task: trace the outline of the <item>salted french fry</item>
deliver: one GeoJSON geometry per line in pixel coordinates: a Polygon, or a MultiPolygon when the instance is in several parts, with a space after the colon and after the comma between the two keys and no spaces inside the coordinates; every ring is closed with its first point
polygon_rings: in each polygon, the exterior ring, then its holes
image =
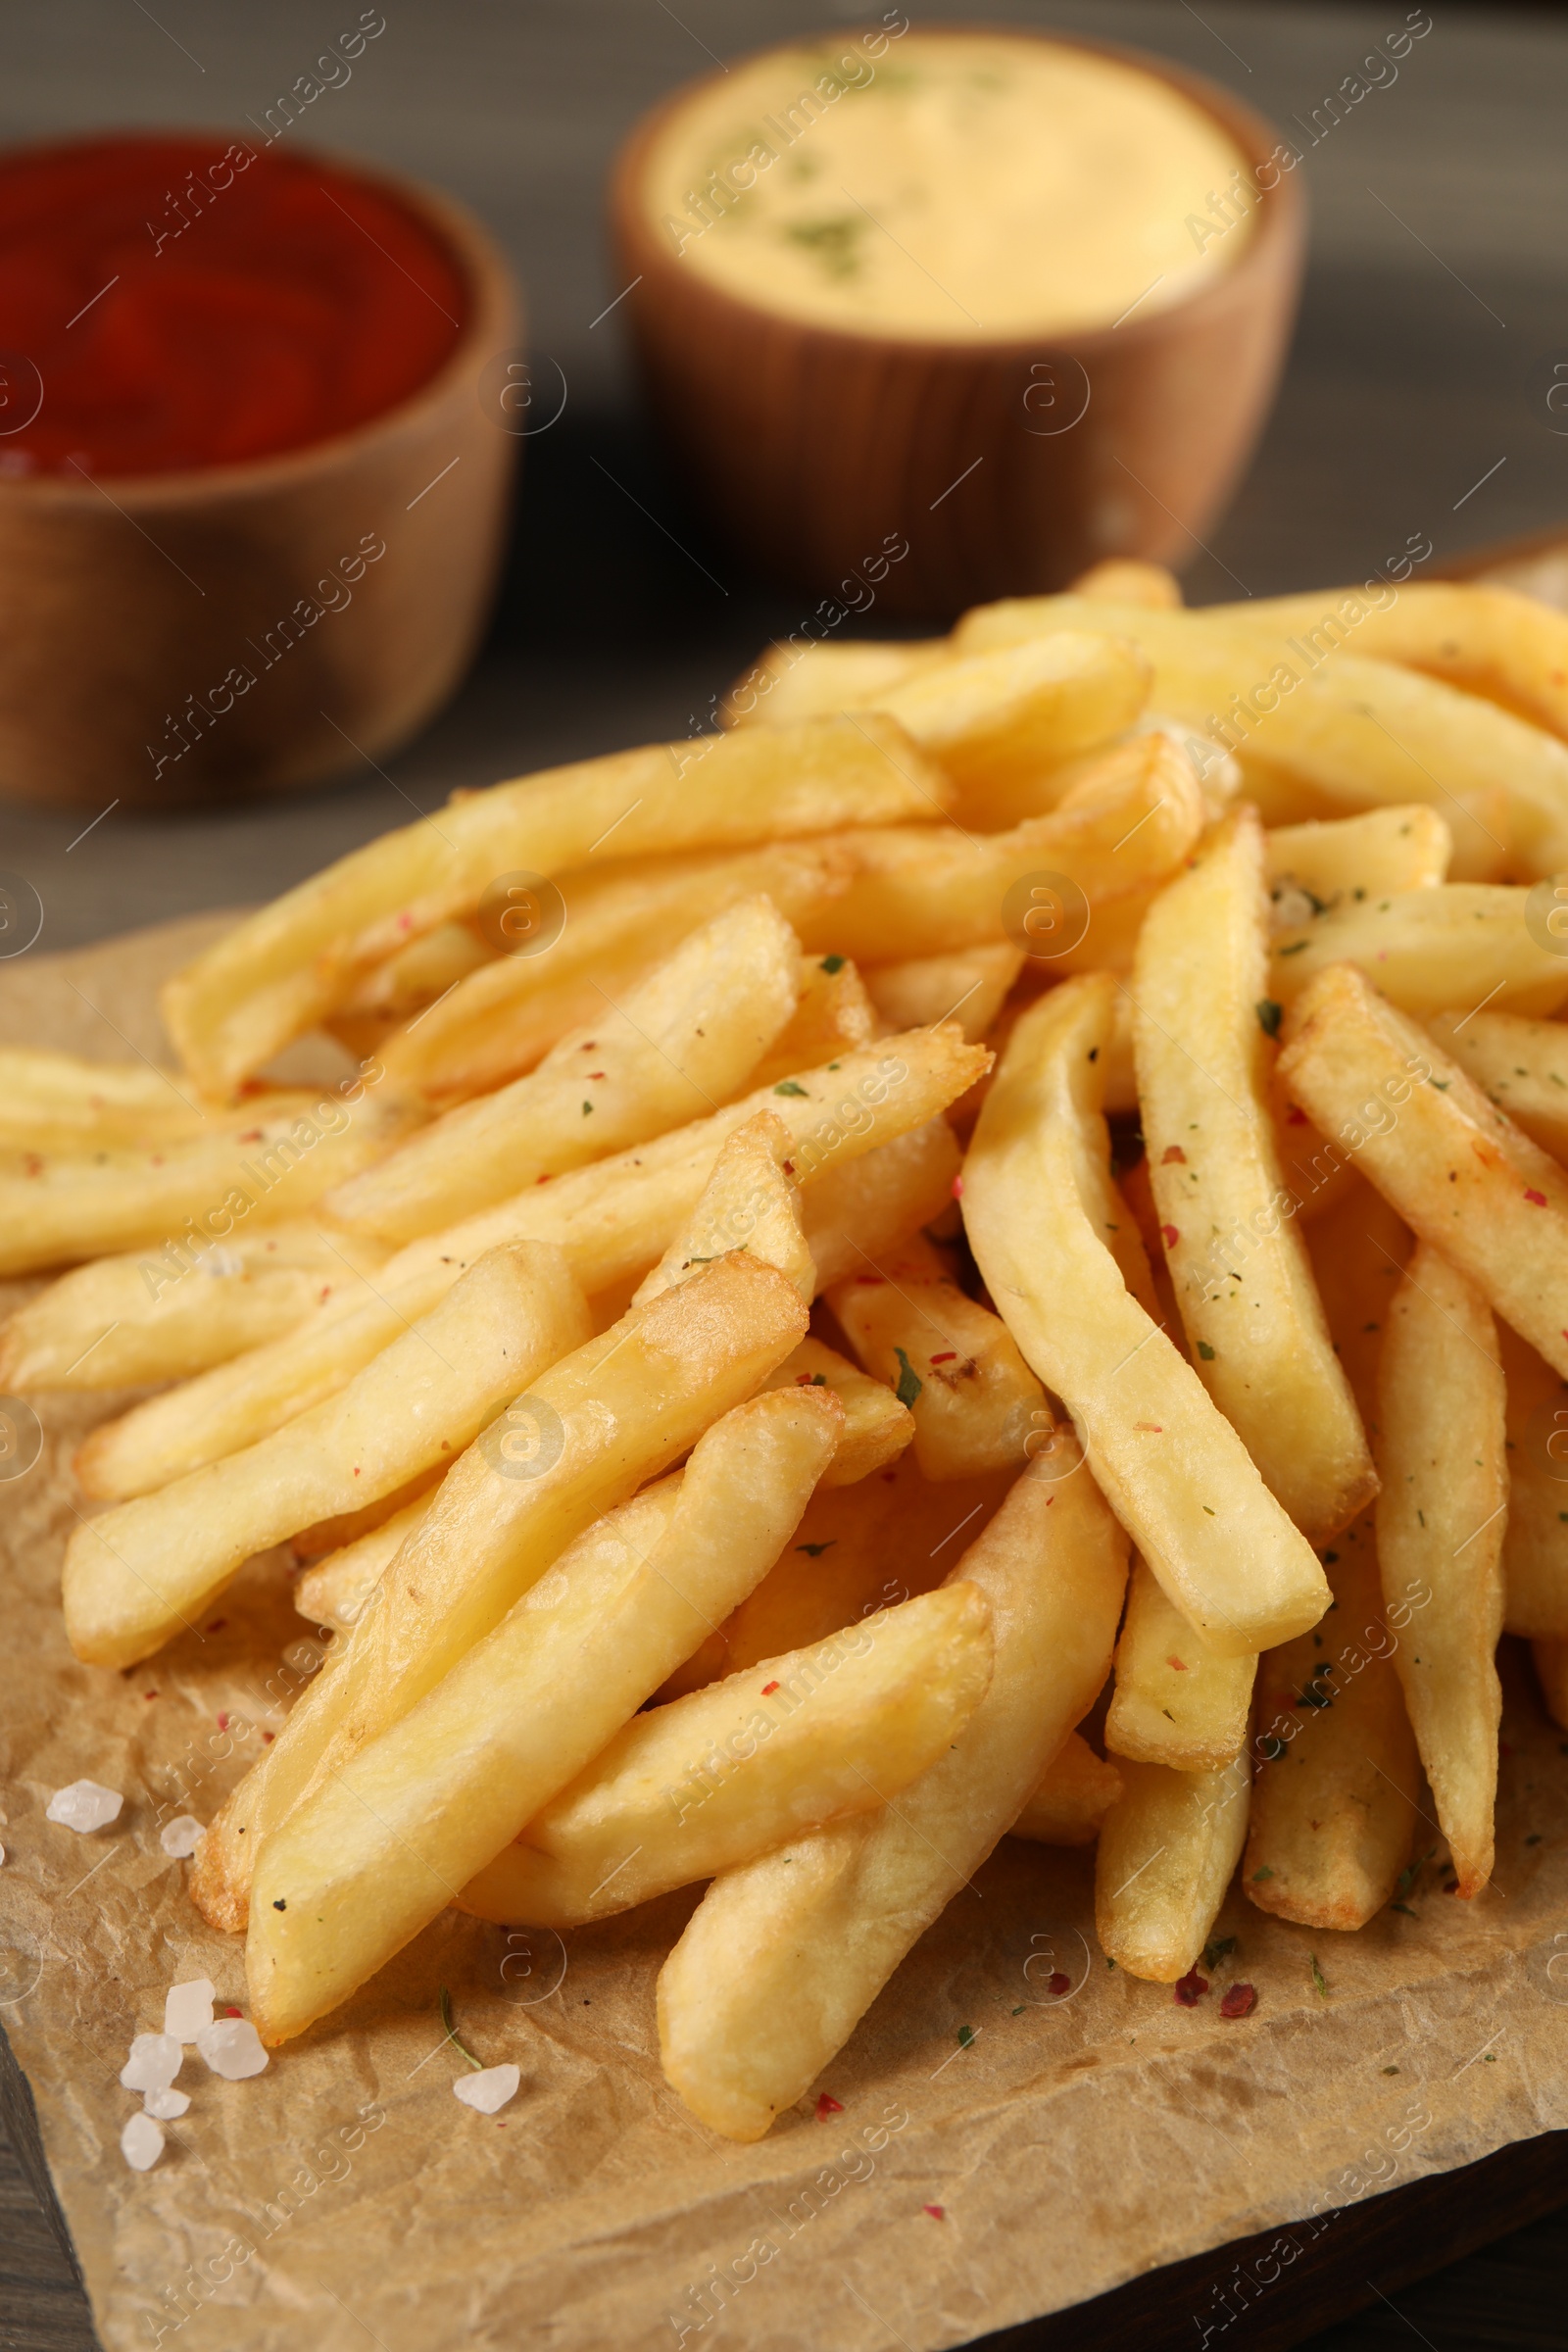
{"type": "Polygon", "coordinates": [[[1125,1580],[1126,1541],[1088,1474],[1053,1486],[1027,1472],[953,1574],[979,1587],[991,1604],[996,1647],[992,1684],[966,1727],[940,1761],[875,1814],[828,1826],[715,1880],[661,1972],[658,1999],[661,2056],[666,2079],[701,2121],[730,2139],[756,2141],[801,2096],[845,2041],[905,1955],[1006,1832],[1104,1680],[1125,1580]]]}
{"type": "Polygon", "coordinates": [[[1099,1756],[1075,1731],[1056,1754],[1011,1827],[1011,1835],[1052,1845],[1080,1846],[1095,1843],[1108,1812],[1123,1792],[1124,1782],[1116,1765],[1099,1756]]]}
{"type": "Polygon", "coordinates": [[[1134,1560],[1126,1612],[1117,1647],[1114,1690],[1105,1721],[1105,1746],[1117,1756],[1191,1772],[1218,1769],[1240,1754],[1246,1742],[1256,1661],[1254,1657],[1217,1657],[1207,1650],[1142,1560],[1134,1560]]]}
{"type": "MultiPolygon", "coordinates": [[[[760,1578],[791,1532],[836,1443],[841,1409],[829,1391],[790,1389],[739,1405],[707,1431],[691,1453],[665,1533],[650,1551],[602,1523],[557,1559],[553,1574],[527,1592],[391,1722],[364,1740],[261,1846],[247,1940],[247,1980],[259,2032],[275,2044],[330,2011],[417,1933],[598,1754],[662,1681],[704,1625],[722,1615],[760,1578]]],[[[386,1616],[385,1597],[367,1624],[386,1616]]]]}
{"type": "Polygon", "coordinates": [[[1124,1789],[1101,1826],[1096,1864],[1096,1929],[1104,1954],[1130,1976],[1157,1983],[1176,1983],[1195,1967],[1224,1901],[1248,1829],[1251,1762],[1246,1753],[1219,1768],[1180,1772],[1160,1763],[1126,1761],[1119,1765],[1124,1789]]]}
{"type": "Polygon", "coordinates": [[[1503,1373],[1492,1314],[1477,1290],[1425,1243],[1417,1247],[1395,1298],[1380,1364],[1382,1488],[1376,1510],[1377,1548],[1385,1604],[1393,1608],[1415,1583],[1431,1592],[1415,1636],[1396,1648],[1394,1661],[1442,1829],[1448,1841],[1462,1896],[1477,1893],[1492,1876],[1501,1692],[1494,1659],[1503,1621],[1503,1538],[1509,1498],[1503,1373]]]}
{"type": "Polygon", "coordinates": [[[798,980],[799,995],[794,1012],[749,1077],[753,1088],[770,1085],[802,1068],[822,1066],[850,1051],[871,1044],[885,1027],[906,1028],[921,1025],[914,1020],[883,1023],[856,965],[846,957],[831,955],[801,957],[798,980]]]}
{"type": "MultiPolygon", "coordinates": [[[[952,1139],[913,1136],[987,1066],[988,1056],[948,1028],[894,1038],[745,1099],[709,1118],[518,1197],[398,1251],[370,1283],[351,1284],[283,1340],[229,1362],[98,1429],[77,1453],[77,1473],[90,1494],[110,1499],[141,1492],[244,1446],[333,1392],[415,1316],[424,1313],[484,1250],[518,1238],[556,1242],[591,1298],[632,1283],[662,1253],[694,1211],[724,1139],[760,1108],[775,1111],[792,1131],[797,1174],[807,1183],[807,1235],[821,1279],[834,1279],[849,1241],[873,1250],[880,1245],[878,1208],[889,1200],[901,1219],[911,1201],[929,1201],[933,1186],[956,1161],[952,1139]],[[848,1163],[896,1139],[900,1148],[858,1186],[848,1163]]],[[[924,1206],[888,1240],[935,1212],[924,1206]]]]}
{"type": "Polygon", "coordinates": [[[562,876],[559,884],[564,926],[546,954],[502,956],[473,972],[376,1048],[391,1080],[441,1105],[481,1094],[530,1070],[564,1036],[595,1020],[608,994],[617,998],[649,975],[675,942],[735,905],[763,892],[792,926],[828,906],[858,870],[858,855],[845,840],[830,836],[819,840],[777,842],[763,849],[605,864],[562,876]]]}
{"type": "Polygon", "coordinates": [[[1323,970],[1343,960],[1359,965],[1392,1003],[1423,1021],[1449,1007],[1476,1008],[1490,1000],[1495,1009],[1527,1014],[1549,1014],[1568,999],[1568,959],[1537,943],[1526,924],[1527,890],[1498,884],[1451,883],[1348,902],[1273,936],[1268,994],[1288,1004],[1323,970]]]}
{"type": "MultiPolygon", "coordinates": [[[[405,1716],[543,1575],[568,1543],[686,1451],[712,1421],[751,1395],[805,1335],[806,1307],[784,1276],[738,1250],[704,1269],[544,1371],[488,1438],[454,1465],[336,1658],[297,1704],[279,1740],[233,1792],[209,1830],[192,1882],[192,1893],[215,1926],[243,1925],[255,1848],[315,1786],[322,1785],[366,1742],[405,1716]]],[[[815,1401],[835,1428],[843,1409],[821,1390],[787,1394],[815,1401]]]]}
{"type": "Polygon", "coordinates": [[[1377,1479],[1353,1398],[1334,1350],[1277,1158],[1270,1094],[1274,1050],[1258,1010],[1265,994],[1266,898],[1261,831],[1254,812],[1244,807],[1223,827],[1195,864],[1162,894],[1144,924],[1133,981],[1135,1045],[1148,1166],[1180,1312],[1204,1385],[1242,1439],[1269,1488],[1314,1546],[1320,1546],[1371,1500],[1377,1479]]]}
{"type": "Polygon", "coordinates": [[[22,1305],[0,1327],[0,1385],[7,1389],[97,1390],[184,1378],[282,1336],[337,1291],[343,1279],[372,1275],[388,1253],[380,1244],[326,1233],[319,1224],[304,1219],[258,1227],[237,1223],[224,1241],[197,1245],[181,1236],[159,1249],[97,1259],[71,1271],[22,1305]]]}
{"type": "Polygon", "coordinates": [[[1100,1107],[1100,1062],[1110,1034],[1115,981],[1102,974],[1077,978],[1051,992],[1017,1023],[976,1129],[962,1179],[965,1227],[988,1289],[1032,1369],[1071,1411],[1097,1481],[1166,1591],[1219,1656],[1239,1656],[1315,1623],[1329,1599],[1316,1555],[1270,1493],[1236,1433],[1182,1356],[1131,1295],[1088,1203],[1105,1200],[1108,1139],[1100,1107]]]}
{"type": "Polygon", "coordinates": [[[341,1632],[351,1631],[388,1567],[428,1507],[428,1497],[420,1497],[300,1576],[293,1591],[296,1610],[313,1623],[341,1632]]]}
{"type": "Polygon", "coordinates": [[[848,824],[877,825],[941,813],[952,788],[892,721],[867,713],[609,755],[455,799],[433,819],[387,834],[345,857],[244,921],[165,987],[165,1021],[186,1066],[213,1093],[230,1086],[349,999],[365,973],[411,940],[478,908],[488,886],[512,874],[546,879],[584,864],[612,831],[618,858],[815,834],[848,824]]]}
{"type": "Polygon", "coordinates": [[[1451,829],[1439,811],[1429,806],[1387,806],[1353,816],[1273,828],[1264,835],[1264,860],[1275,924],[1301,923],[1348,901],[1356,903],[1445,882],[1452,851],[1451,829]]]}
{"type": "Polygon", "coordinates": [[[246,1451],[197,1471],[162,1490],[79,1524],[67,1546],[63,1593],[67,1634],[77,1656],[90,1663],[123,1667],[153,1653],[191,1621],[248,1558],[324,1517],[401,1488],[411,1478],[455,1457],[532,1378],[587,1337],[587,1308],[559,1251],[537,1244],[517,1244],[483,1257],[424,1319],[394,1342],[341,1393],[246,1451]]]}
{"type": "Polygon", "coordinates": [[[1153,609],[1182,609],[1183,594],[1176,576],[1163,565],[1131,559],[1107,559],[1094,564],[1070,583],[1068,593],[1076,597],[1148,606],[1153,609]]]}
{"type": "Polygon", "coordinates": [[[633,1304],[643,1305],[730,1250],[744,1250],[783,1273],[808,1306],[815,1293],[815,1270],[802,1227],[799,1186],[783,1170],[792,1165],[793,1137],[782,1119],[770,1110],[759,1110],[724,1140],[692,1215],[633,1295],[633,1304]]]}
{"type": "Polygon", "coordinates": [[[1339,1537],[1332,1574],[1337,1613],[1319,1631],[1272,1650],[1259,1664],[1254,1742],[1260,1757],[1242,1876],[1246,1893],[1259,1909],[1311,1928],[1359,1929],[1391,1898],[1410,1853],[1420,1790],[1420,1762],[1393,1656],[1396,1642],[1425,1638],[1425,1616],[1410,1624],[1422,1588],[1388,1612],[1380,1585],[1374,1523],[1370,1514],[1339,1537]],[[1396,1632],[1391,1616],[1410,1629],[1396,1632]]]}
{"type": "Polygon", "coordinates": [[[1568,1731],[1568,1639],[1537,1640],[1533,1644],[1533,1657],[1547,1712],[1560,1728],[1568,1731]]]}
{"type": "Polygon", "coordinates": [[[826,1298],[863,1369],[888,1386],[913,1416],[913,1450],[924,1477],[934,1482],[967,1478],[1024,1463],[1030,1439],[1048,1420],[1044,1392],[1001,1319],[963,1294],[934,1247],[918,1234],[827,1291],[826,1298]]]}
{"type": "Polygon", "coordinates": [[[958,1020],[969,1043],[985,1040],[1024,961],[1024,950],[1011,942],[979,946],[952,954],[876,966],[865,974],[865,985],[875,1007],[892,1028],[901,1029],[951,1019],[958,1020]]]}
{"type": "Polygon", "coordinates": [[[825,1489],[858,1484],[901,1455],[914,1435],[914,1420],[891,1390],[820,1341],[808,1337],[770,1377],[765,1387],[823,1386],[832,1389],[844,1409],[844,1423],[837,1449],[820,1482],[825,1489]]]}
{"type": "Polygon", "coordinates": [[[1506,1456],[1509,1492],[1502,1555],[1506,1632],[1537,1640],[1568,1639],[1568,1383],[1505,1323],[1496,1330],[1506,1389],[1506,1456]]]}
{"type": "Polygon", "coordinates": [[[1537,1019],[1490,1009],[1471,1013],[1452,1011],[1435,1013],[1426,1024],[1440,1046],[1516,1125],[1558,1161],[1568,1159],[1568,1030],[1561,1021],[1537,1019]]]}
{"type": "Polygon", "coordinates": [[[458,1908],[493,1920],[561,1928],[585,1924],[739,1866],[828,1820],[865,1814],[894,1795],[938,1760],[967,1724],[992,1678],[991,1607],[977,1586],[960,1583],[902,1604],[806,1648],[794,1650],[669,1705],[635,1715],[584,1770],[462,1889],[458,1908]]]}
{"type": "Polygon", "coordinates": [[[796,1009],[799,952],[793,932],[765,897],[743,901],[689,936],[651,976],[618,1000],[607,990],[589,1031],[571,1033],[558,1044],[531,1074],[447,1113],[385,1158],[334,1190],[322,1204],[326,1216],[393,1245],[441,1229],[535,1185],[690,1122],[742,1087],[796,1009]]]}
{"type": "Polygon", "coordinates": [[[1442,1251],[1480,1290],[1492,1308],[1568,1378],[1568,1174],[1498,1110],[1422,1028],[1379,996],[1355,967],[1340,963],[1322,972],[1294,1006],[1293,1033],[1279,1063],[1282,1081],[1324,1133],[1348,1150],[1358,1165],[1420,1238],[1442,1251]]]}
{"type": "Polygon", "coordinates": [[[796,641],[771,645],[732,687],[720,709],[721,721],[727,727],[791,724],[859,707],[890,686],[952,657],[946,640],[874,641],[796,641]]]}
{"type": "Polygon", "coordinates": [[[239,1219],[258,1224],[298,1217],[335,1184],[384,1153],[422,1114],[416,1102],[384,1091],[371,1096],[358,1080],[352,1102],[330,1087],[280,1113],[229,1111],[202,1132],[144,1151],[52,1157],[37,1153],[14,1170],[0,1170],[0,1274],[23,1273],[107,1253],[156,1249],[192,1233],[199,1244],[227,1235],[239,1219]]]}

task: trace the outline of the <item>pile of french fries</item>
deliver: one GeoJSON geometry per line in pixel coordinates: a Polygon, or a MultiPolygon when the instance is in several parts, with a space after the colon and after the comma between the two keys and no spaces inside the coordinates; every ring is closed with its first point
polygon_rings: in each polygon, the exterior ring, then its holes
{"type": "Polygon", "coordinates": [[[1157,1984],[1188,1978],[1230,1892],[1308,1929],[1357,1929],[1394,1896],[1428,1787],[1461,1896],[1481,1896],[1493,1871],[1502,1630],[1529,1638],[1548,1708],[1568,1728],[1568,1038],[1554,877],[1568,862],[1568,621],[1505,590],[1434,584],[1188,612],[1166,573],[1116,564],[1060,595],[975,610],[942,642],[774,648],[710,738],[597,759],[472,795],[356,853],[242,922],[168,986],[169,1070],[10,1050],[0,1058],[0,1271],[54,1274],[0,1331],[0,1388],[146,1391],[82,1446],[63,1610],[79,1660],[121,1670],[198,1634],[213,1599],[255,1555],[292,1545],[300,1611],[331,1635],[324,1667],[205,1832],[190,1888],[208,1922],[245,1936],[254,2020],[272,2045],[331,2014],[445,1908],[564,1931],[706,1883],[659,1981],[659,2035],[668,2082],[712,2130],[750,2141],[807,2093],[916,1939],[1005,1834],[1095,1849],[1097,1923],[1105,1957],[1157,1984]],[[268,1079],[282,1048],[325,1032],[348,1074],[318,1091],[268,1079]]]}

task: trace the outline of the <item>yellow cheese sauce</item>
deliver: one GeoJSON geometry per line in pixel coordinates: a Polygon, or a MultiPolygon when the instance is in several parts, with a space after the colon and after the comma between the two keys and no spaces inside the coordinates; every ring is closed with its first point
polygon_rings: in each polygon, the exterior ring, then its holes
{"type": "Polygon", "coordinates": [[[1219,122],[1166,82],[1115,60],[1043,39],[910,32],[830,38],[772,51],[710,81],[666,122],[650,147],[641,196],[663,244],[687,266],[728,293],[796,318],[873,335],[966,341],[1105,326],[1177,303],[1237,259],[1252,228],[1242,155],[1219,122]]]}

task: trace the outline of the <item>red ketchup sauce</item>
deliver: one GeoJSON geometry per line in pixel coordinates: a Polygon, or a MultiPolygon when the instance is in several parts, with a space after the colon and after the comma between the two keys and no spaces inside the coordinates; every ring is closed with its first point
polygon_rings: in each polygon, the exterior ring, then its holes
{"type": "Polygon", "coordinates": [[[432,378],[458,343],[470,304],[463,269],[434,229],[388,192],[306,154],[273,155],[237,140],[189,135],[107,138],[0,155],[0,476],[143,476],[271,457],[328,439],[396,406],[432,378]]]}

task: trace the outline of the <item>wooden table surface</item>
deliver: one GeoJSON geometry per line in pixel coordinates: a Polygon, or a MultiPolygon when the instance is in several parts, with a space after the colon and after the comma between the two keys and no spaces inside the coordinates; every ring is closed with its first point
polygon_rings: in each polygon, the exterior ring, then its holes
{"type": "MultiPolygon", "coordinates": [[[[30,879],[45,904],[44,948],[65,948],[205,907],[268,896],[449,792],[566,758],[688,731],[764,638],[798,624],[811,604],[699,535],[641,429],[603,242],[601,185],[613,146],[644,105],[721,55],[876,11],[832,0],[402,0],[345,86],[316,102],[306,135],[443,182],[476,208],[512,254],[528,291],[534,353],[561,369],[568,398],[559,423],[526,443],[514,550],[485,654],[460,696],[422,738],[386,762],[307,797],[140,822],[0,810],[0,864],[30,879]]],[[[1314,137],[1313,111],[1407,15],[1402,0],[1376,7],[995,0],[906,1],[907,15],[1080,29],[1159,49],[1240,90],[1302,144],[1315,230],[1302,318],[1277,414],[1232,512],[1192,554],[1187,592],[1198,603],[1357,577],[1422,530],[1440,557],[1568,518],[1568,419],[1546,407],[1558,364],[1568,375],[1559,253],[1568,188],[1568,26],[1556,14],[1431,3],[1432,26],[1385,85],[1314,137]]],[[[1541,2142],[1438,2192],[1397,2190],[1346,2218],[1327,2300],[1314,2304],[1299,2276],[1210,2340],[1234,2352],[1307,2342],[1337,2352],[1424,2341],[1438,2350],[1563,2345],[1568,2155],[1541,2142]],[[1523,2219],[1525,2227],[1414,2285],[1421,2273],[1523,2219]],[[1370,2308],[1314,2337],[1320,2315],[1370,2308]]],[[[316,0],[220,12],[200,0],[61,0],[7,17],[0,140],[33,139],[121,122],[245,124],[310,67],[328,24],[316,0]]],[[[8,2143],[0,2134],[0,2347],[73,2352],[93,2342],[85,2305],[8,2143]]],[[[1017,2350],[1198,2342],[1209,2291],[1162,2278],[1162,2290],[1006,2338],[1017,2350]]]]}

